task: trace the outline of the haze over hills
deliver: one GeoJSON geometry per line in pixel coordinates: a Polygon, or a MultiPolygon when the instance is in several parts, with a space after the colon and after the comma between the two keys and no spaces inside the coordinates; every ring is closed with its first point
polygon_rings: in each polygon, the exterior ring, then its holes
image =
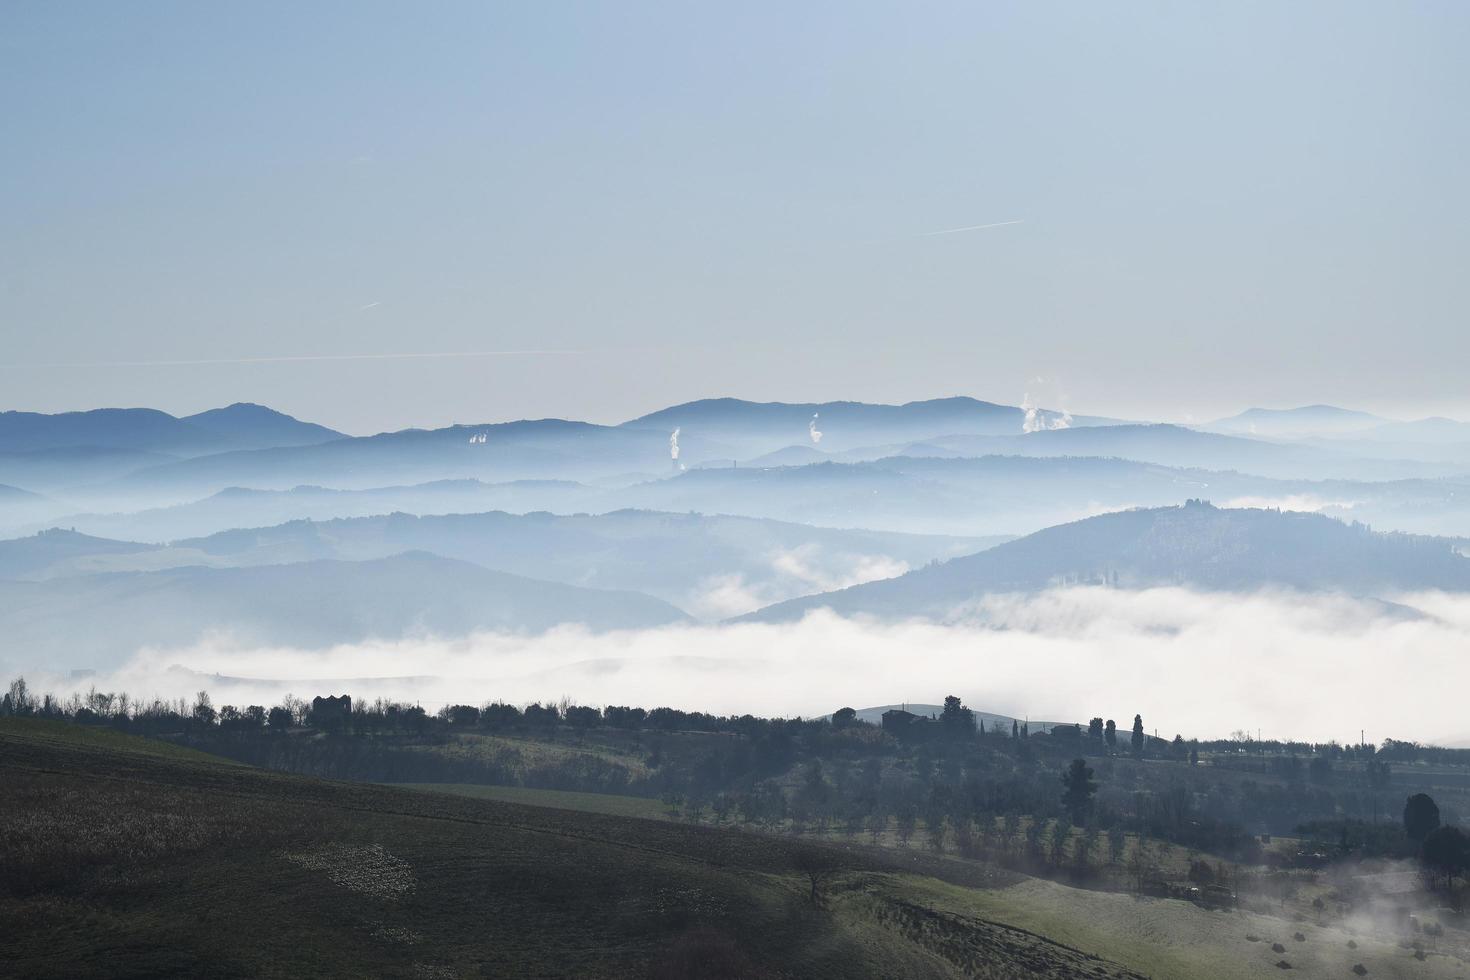
{"type": "Polygon", "coordinates": [[[54,500],[43,494],[0,483],[0,538],[16,534],[33,525],[43,525],[70,509],[66,503],[54,500]]]}
{"type": "MultiPolygon", "coordinates": [[[[562,622],[631,630],[695,617],[712,622],[758,610],[757,619],[786,619],[816,605],[888,616],[943,615],[943,606],[987,590],[1084,579],[1100,565],[1121,586],[1163,581],[1217,589],[1230,559],[1205,555],[1224,533],[1207,521],[1179,528],[1178,567],[1147,564],[1122,541],[1105,554],[1065,543],[1046,561],[984,558],[995,537],[1022,534],[1103,512],[1208,497],[1216,502],[1315,510],[1413,531],[1470,533],[1470,479],[1309,480],[1321,472],[1404,474],[1434,468],[1369,457],[1353,445],[1279,442],[1166,426],[1096,424],[1023,433],[1024,410],[954,399],[900,406],[818,405],[863,445],[843,450],[806,407],[699,402],[680,428],[678,470],[662,416],[614,427],[548,420],[394,433],[181,458],[152,449],[55,446],[0,457],[59,488],[43,499],[13,493],[0,501],[0,527],[73,526],[83,533],[0,544],[0,577],[43,580],[5,584],[0,624],[25,662],[70,666],[120,662],[147,646],[179,646],[221,631],[237,642],[329,645],[420,634],[455,636],[472,630],[543,631],[562,622]],[[757,463],[713,464],[743,446],[767,449],[757,463]],[[865,461],[884,440],[910,436],[896,455],[865,461]],[[105,501],[113,513],[86,514],[91,500],[105,501]],[[803,443],[781,427],[802,420],[803,443]],[[951,580],[973,561],[979,578],[951,580]],[[1039,570],[1034,580],[1014,580],[1028,566],[1039,570]],[[480,572],[506,573],[512,579],[485,581],[480,572]]],[[[1427,550],[1385,580],[1393,562],[1312,539],[1299,542],[1302,555],[1323,555],[1314,576],[1258,556],[1242,559],[1240,588],[1285,584],[1304,589],[1454,587],[1454,577],[1427,550]]],[[[221,439],[317,437],[323,434],[263,408],[234,406],[179,422],[221,439]]]]}
{"type": "Polygon", "coordinates": [[[728,616],[731,604],[755,606],[772,594],[798,595],[831,587],[831,583],[885,578],[928,562],[980,550],[1002,540],[830,529],[752,518],[624,510],[601,515],[506,514],[500,513],[416,517],[402,514],[318,523],[299,522],[274,528],[226,532],[203,539],[176,542],[177,548],[236,563],[262,563],[327,557],[360,560],[416,549],[488,567],[593,588],[631,590],[658,596],[696,615],[728,616]]]}
{"type": "MultiPolygon", "coordinates": [[[[160,545],[100,538],[58,528],[47,530],[31,536],[0,540],[0,579],[36,579],[50,577],[60,567],[76,568],[78,562],[103,563],[116,556],[137,556],[162,550],[160,545]]],[[[93,567],[84,570],[97,571],[106,569],[93,567]]]]}
{"type": "MultiPolygon", "coordinates": [[[[804,405],[747,403],[728,398],[678,406],[615,426],[549,419],[397,432],[335,441],[321,446],[280,448],[251,453],[225,453],[157,466],[130,475],[118,488],[129,492],[150,486],[162,492],[196,495],[235,484],[276,490],[311,482],[343,488],[364,488],[376,482],[412,482],[470,478],[502,482],[525,479],[606,480],[648,479],[713,460],[723,461],[781,452],[789,456],[793,445],[837,449],[930,438],[951,433],[1022,433],[1027,411],[961,397],[895,406],[840,403],[804,405]],[[822,410],[843,435],[827,439],[822,410]]],[[[1061,424],[1057,413],[1038,412],[1039,425],[1061,424]]],[[[1106,420],[1072,419],[1079,426],[1106,420]]]]}
{"type": "MultiPolygon", "coordinates": [[[[80,489],[116,479],[145,468],[176,460],[177,456],[153,451],[122,448],[81,447],[59,447],[0,453],[0,480],[22,489],[47,493],[74,492],[80,489]]],[[[98,495],[97,500],[117,499],[98,495]]]]}
{"type": "Polygon", "coordinates": [[[16,487],[0,484],[0,502],[9,503],[32,503],[44,500],[43,495],[16,487]]]}
{"type": "MultiPolygon", "coordinates": [[[[894,405],[852,403],[762,404],[719,398],[672,407],[614,426],[550,419],[405,430],[351,438],[258,406],[240,404],[180,419],[153,410],[112,409],[52,416],[7,412],[0,436],[0,483],[55,495],[74,513],[104,509],[134,510],[186,503],[232,487],[285,491],[302,485],[354,491],[448,480],[473,480],[499,484],[549,480],[590,484],[609,489],[658,480],[685,470],[868,461],[894,455],[972,457],[991,455],[1114,457],[1175,467],[1226,470],[1274,478],[1382,480],[1470,473],[1470,428],[1461,442],[1457,423],[1446,420],[1385,424],[1349,441],[1312,436],[1293,442],[1159,424],[1119,424],[1106,419],[953,398],[894,405]],[[1416,442],[1417,425],[1430,434],[1416,442]]],[[[1371,417],[1336,409],[1305,409],[1279,414],[1292,417],[1371,417]]]]}
{"type": "Polygon", "coordinates": [[[1431,417],[1407,422],[1387,422],[1366,431],[1357,437],[1357,441],[1370,443],[1381,442],[1413,447],[1412,452],[1423,453],[1426,446],[1437,445],[1450,445],[1458,450],[1454,458],[1463,459],[1467,457],[1466,447],[1470,445],[1470,423],[1439,417],[1431,417]]]}
{"type": "MultiPolygon", "coordinates": [[[[701,434],[728,445],[745,456],[771,453],[788,445],[810,442],[829,451],[843,451],[867,445],[924,439],[946,434],[965,433],[993,435],[1023,432],[1028,410],[964,397],[953,397],[891,405],[850,402],[801,403],[758,403],[732,398],[706,399],[666,408],[624,423],[624,427],[701,434]]],[[[1034,411],[1033,424],[1044,428],[1066,424],[1082,426],[1104,424],[1113,421],[1040,409],[1034,411]]]]}
{"type": "MultiPolygon", "coordinates": [[[[741,464],[748,468],[764,468],[782,466],[797,466],[829,461],[831,456],[812,446],[792,445],[745,461],[741,464]]],[[[712,461],[705,464],[700,468],[723,468],[723,460],[718,463],[712,461]]]]}
{"type": "Polygon", "coordinates": [[[1176,502],[1204,492],[1225,494],[1232,483],[1265,492],[1270,482],[1240,480],[1233,475],[1183,471],[1120,460],[1093,458],[1028,458],[1022,457],[936,458],[899,456],[861,463],[828,462],[795,467],[702,469],[606,494],[611,499],[662,510],[738,513],[837,527],[887,528],[926,533],[949,529],[962,533],[1021,533],[1101,510],[1155,502],[1176,502]]]}
{"type": "MultiPolygon", "coordinates": [[[[221,453],[157,466],[132,473],[117,483],[119,492],[151,491],[181,498],[235,486],[280,490],[304,484],[328,485],[341,489],[362,489],[394,482],[414,483],[445,479],[477,479],[499,482],[533,479],[590,480],[620,478],[629,481],[671,471],[668,434],[550,419],[482,425],[459,425],[437,430],[413,430],[337,440],[319,445],[221,453]]],[[[708,447],[698,437],[685,440],[690,452],[704,452],[708,447]]]]}
{"type": "Polygon", "coordinates": [[[895,456],[872,461],[773,468],[707,468],[601,495],[599,499],[660,510],[743,514],[831,526],[881,528],[923,533],[1020,534],[1109,510],[1175,504],[1191,497],[1208,497],[1223,504],[1321,511],[1393,529],[1457,535],[1470,532],[1470,480],[1330,481],[1270,479],[1231,471],[1170,467],[1115,458],[1016,456],[946,457],[895,456]]]}
{"type": "Polygon", "coordinates": [[[69,527],[97,536],[156,542],[203,536],[232,528],[269,526],[293,520],[375,516],[397,511],[416,514],[547,511],[566,514],[635,509],[741,515],[826,526],[967,535],[1016,535],[1113,509],[1176,504],[1191,497],[1207,497],[1224,506],[1265,506],[1320,512],[1365,522],[1381,528],[1457,536],[1470,534],[1470,479],[1413,479],[1376,482],[1263,478],[1238,472],[1169,467],[1106,457],[972,456],[891,456],[873,461],[778,467],[712,466],[623,487],[601,487],[568,481],[518,481],[498,485],[463,479],[365,490],[341,490],[307,486],[278,491],[231,488],[190,503],[131,512],[85,513],[52,499],[24,508],[0,504],[0,533],[25,534],[51,526],[69,527]]]}
{"type": "Polygon", "coordinates": [[[1200,427],[1206,431],[1246,435],[1302,445],[1353,456],[1447,464],[1460,473],[1470,467],[1470,424],[1440,417],[1401,421],[1388,419],[1368,413],[1323,405],[1281,410],[1254,409],[1200,427]]]}
{"type": "MultiPolygon", "coordinates": [[[[318,486],[299,486],[281,491],[231,487],[190,502],[129,512],[69,513],[53,503],[49,523],[101,536],[160,542],[206,535],[235,528],[271,526],[292,521],[375,516],[398,512],[421,514],[474,513],[496,510],[524,513],[536,510],[570,513],[595,509],[603,493],[596,488],[568,481],[516,481],[492,485],[472,478],[347,491],[318,486]]],[[[10,533],[32,533],[43,528],[16,519],[10,526],[10,533]]]]}
{"type": "Polygon", "coordinates": [[[1416,590],[1470,591],[1470,560],[1446,539],[1376,532],[1318,515],[1251,509],[1223,509],[1194,501],[1186,506],[1117,512],[1043,530],[976,555],[926,567],[897,578],[784,602],[743,617],[748,620],[775,622],[797,620],[814,609],[829,608],[842,615],[868,615],[889,618],[952,616],[969,602],[988,594],[1030,592],[1063,585],[1097,585],[1134,589],[1155,586],[1185,586],[1204,590],[1245,591],[1272,588],[1385,597],[1416,590]]]}
{"type": "MultiPolygon", "coordinates": [[[[108,490],[127,496],[149,491],[181,500],[235,485],[280,490],[302,484],[323,484],[341,489],[457,478],[490,480],[648,478],[706,461],[758,457],[797,445],[816,446],[826,433],[811,424],[824,408],[843,431],[826,444],[838,449],[961,433],[1022,432],[1028,411],[957,397],[897,406],[838,403],[810,405],[763,404],[718,400],[679,406],[616,426],[552,419],[452,426],[434,430],[411,429],[351,438],[253,405],[238,405],[181,419],[151,410],[110,409],[50,416],[9,412],[8,438],[0,439],[0,452],[88,448],[159,452],[191,458],[144,460],[110,474],[81,473],[72,483],[89,485],[105,475],[126,476],[108,490]],[[675,458],[672,436],[680,428],[675,458]]],[[[1057,412],[1032,411],[1038,426],[1062,424],[1057,412]]],[[[1104,421],[1077,417],[1073,425],[1104,421]]]]}
{"type": "Polygon", "coordinates": [[[1202,427],[1209,431],[1289,438],[1330,435],[1358,432],[1384,424],[1390,420],[1368,413],[1326,405],[1311,405],[1285,409],[1250,408],[1234,416],[1217,420],[1202,427]]]}
{"type": "Polygon", "coordinates": [[[396,515],[233,531],[162,547],[56,531],[0,544],[0,622],[11,649],[60,667],[114,664],[141,648],[186,645],[219,633],[232,642],[321,646],[415,635],[454,637],[480,630],[540,632],[562,623],[582,623],[593,629],[633,629],[685,621],[685,611],[715,616],[743,611],[765,598],[815,593],[767,605],[740,620],[783,623],[824,607],[846,616],[952,618],[981,596],[1082,584],[1128,589],[1173,585],[1208,591],[1293,590],[1385,598],[1418,591],[1470,592],[1470,560],[1457,540],[1372,531],[1319,515],[1254,509],[1226,509],[1193,502],[1183,506],[1124,511],[1057,526],[976,553],[949,557],[987,542],[820,529],[758,520],[637,512],[575,516],[487,514],[422,517],[396,515]],[[867,583],[818,591],[853,579],[867,583]]]}
{"type": "Polygon", "coordinates": [[[270,527],[228,531],[165,546],[110,540],[57,530],[0,543],[0,578],[37,580],[108,571],[142,571],[184,566],[239,567],[332,559],[354,561],[384,558],[410,551],[429,553],[519,575],[587,587],[641,592],[660,597],[693,614],[721,618],[781,599],[875,578],[889,577],[931,561],[976,552],[1002,539],[935,537],[880,532],[835,530],[758,519],[630,511],[595,516],[514,515],[501,512],[420,517],[404,514],[313,522],[298,521],[270,527]]]}
{"type": "MultiPolygon", "coordinates": [[[[57,524],[96,536],[157,543],[301,519],[502,511],[606,514],[627,509],[727,514],[833,527],[965,536],[1017,535],[1109,510],[1176,504],[1188,498],[1324,512],[1418,533],[1470,534],[1470,478],[1470,459],[1451,438],[1419,448],[1372,435],[1420,423],[1390,423],[1362,413],[1322,406],[1281,411],[1253,410],[1221,424],[1371,425],[1362,436],[1287,440],[1077,416],[1063,429],[1059,413],[951,397],[900,405],[765,403],[715,398],[676,406],[614,426],[550,419],[347,437],[256,405],[239,404],[182,418],[147,410],[107,410],[51,416],[8,412],[0,454],[0,482],[18,491],[0,496],[0,534],[17,534],[57,524]],[[198,454],[201,438],[214,446],[265,445],[198,454]],[[72,445],[83,439],[111,440],[112,446],[72,445]]],[[[1436,431],[1452,434],[1459,423],[1441,420],[1436,431]]]]}
{"type": "Polygon", "coordinates": [[[934,445],[964,455],[1091,456],[1114,457],[1179,467],[1238,471],[1266,477],[1285,478],[1381,480],[1406,477],[1438,477],[1464,472],[1464,467],[1436,461],[1384,458],[1369,447],[1286,443],[1202,431],[1169,424],[1137,424],[1040,431],[1019,436],[948,436],[930,440],[934,445]]]}
{"type": "Polygon", "coordinates": [[[685,613],[664,601],[638,593],[590,589],[524,577],[419,552],[362,562],[317,561],[239,568],[182,567],[153,572],[124,572],[55,578],[44,581],[0,581],[0,631],[7,637],[3,667],[11,671],[41,665],[52,670],[111,667],[142,649],[180,647],[208,640],[224,644],[320,647],[371,640],[390,641],[406,637],[463,636],[478,631],[539,632],[573,622],[594,630],[646,628],[685,621],[685,613]]]}

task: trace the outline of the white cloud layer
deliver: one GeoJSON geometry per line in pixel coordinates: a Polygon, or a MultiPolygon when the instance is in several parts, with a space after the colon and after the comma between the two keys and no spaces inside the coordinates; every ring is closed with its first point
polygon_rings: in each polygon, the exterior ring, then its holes
{"type": "MultiPolygon", "coordinates": [[[[219,636],[185,649],[143,651],[116,673],[80,682],[139,696],[185,697],[206,686],[219,703],[272,703],[288,692],[303,696],[343,689],[361,698],[381,696],[425,703],[552,700],[675,706],[721,713],[808,714],[901,701],[934,702],[950,692],[976,708],[1038,719],[1083,722],[1096,714],[1129,723],[1135,711],[1162,734],[1210,737],[1260,728],[1267,737],[1355,740],[1361,727],[1371,739],[1466,740],[1465,691],[1470,690],[1470,597],[1439,594],[1400,597],[1401,606],[1346,597],[1267,594],[1218,596],[1173,587],[1135,591],[1071,587],[1029,596],[994,596],[978,601],[952,623],[880,623],[819,612],[791,625],[690,626],[594,635],[573,627],[534,637],[485,634],[466,638],[393,640],[316,650],[240,647],[219,636]],[[258,680],[243,682],[201,677],[172,667],[258,680]]],[[[32,689],[71,690],[78,682],[37,676],[32,689]]]]}
{"type": "Polygon", "coordinates": [[[1341,511],[1350,511],[1359,505],[1362,501],[1327,499],[1315,494],[1291,494],[1282,496],[1267,496],[1251,495],[1235,497],[1220,505],[1226,508],[1243,508],[1278,509],[1287,511],[1318,512],[1326,510],[1341,511]]]}

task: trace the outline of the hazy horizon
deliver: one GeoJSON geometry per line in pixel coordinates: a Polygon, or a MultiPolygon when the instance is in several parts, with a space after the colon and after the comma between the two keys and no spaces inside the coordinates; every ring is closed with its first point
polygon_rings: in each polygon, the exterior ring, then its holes
{"type": "Polygon", "coordinates": [[[1158,423],[1195,426],[1231,418],[1249,410],[1283,411],[1301,408],[1325,406],[1376,415],[1388,421],[1414,421],[1432,418],[1450,418],[1456,421],[1470,421],[1470,402],[1461,417],[1422,407],[1384,409],[1353,401],[1334,403],[1309,399],[1276,403],[1237,403],[1232,407],[1205,414],[1188,413],[1184,416],[1128,415],[1076,404],[1069,398],[1038,399],[1033,393],[1053,386],[1043,383],[1024,387],[1021,395],[1012,398],[960,391],[891,399],[875,398],[867,399],[839,396],[823,399],[801,396],[758,398],[735,394],[702,395],[677,402],[642,400],[641,407],[626,414],[607,413],[587,418],[569,413],[517,414],[512,406],[505,415],[388,420],[381,426],[353,427],[334,423],[331,417],[319,417],[293,410],[283,404],[247,397],[225,400],[204,397],[172,407],[166,400],[132,404],[96,404],[80,403],[72,407],[41,409],[18,405],[0,405],[0,412],[29,412],[41,414],[59,414],[107,409],[156,409],[181,418],[238,403],[257,404],[307,422],[319,424],[351,436],[365,436],[408,429],[431,429],[459,425],[495,424],[536,419],[558,419],[587,422],[599,425],[618,425],[662,409],[693,402],[730,399],[760,404],[815,404],[842,402],[881,405],[896,405],[961,397],[1016,408],[1029,398],[1038,408],[1113,418],[1123,423],[1158,423]]]}

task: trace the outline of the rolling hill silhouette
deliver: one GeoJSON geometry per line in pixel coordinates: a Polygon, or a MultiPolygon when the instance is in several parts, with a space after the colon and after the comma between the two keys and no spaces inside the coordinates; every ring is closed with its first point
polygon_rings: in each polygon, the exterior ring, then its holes
{"type": "Polygon", "coordinates": [[[580,623],[594,630],[649,627],[684,621],[687,617],[673,605],[639,593],[598,590],[537,580],[418,552],[363,562],[315,561],[241,568],[180,567],[161,571],[84,575],[41,581],[0,581],[0,629],[7,638],[6,653],[50,662],[56,669],[108,666],[145,647],[165,648],[195,643],[214,634],[249,643],[314,646],[410,636],[462,636],[475,631],[539,632],[565,623],[580,623]]]}
{"type": "Polygon", "coordinates": [[[943,616],[967,601],[988,593],[1030,592],[1061,585],[1092,584],[1126,588],[1178,585],[1206,590],[1235,591],[1278,588],[1375,596],[1418,590],[1470,591],[1470,563],[1448,539],[1378,532],[1318,515],[1255,509],[1224,509],[1193,501],[1183,506],[1118,512],[1049,528],[978,554],[936,564],[894,578],[776,604],[743,618],[756,621],[791,621],[824,606],[844,615],[864,614],[885,617],[943,616]]]}

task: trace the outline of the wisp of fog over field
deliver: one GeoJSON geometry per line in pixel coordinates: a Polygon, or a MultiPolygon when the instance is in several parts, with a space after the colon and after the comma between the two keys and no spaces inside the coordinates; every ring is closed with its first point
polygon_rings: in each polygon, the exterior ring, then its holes
{"type": "Polygon", "coordinates": [[[1161,736],[1222,737],[1241,729],[1277,738],[1354,741],[1362,728],[1370,740],[1464,741],[1470,722],[1457,726],[1470,680],[1470,597],[1435,593],[1398,597],[1397,604],[1348,597],[1264,592],[1241,596],[1162,587],[1135,591],[1076,586],[1036,594],[987,596],[942,622],[884,623],[818,611],[798,623],[685,626],[594,635],[570,626],[538,636],[480,634],[462,638],[423,638],[310,649],[239,647],[224,635],[187,648],[143,650],[115,673],[74,681],[38,676],[32,679],[57,691],[92,685],[138,696],[190,697],[203,686],[219,703],[274,703],[284,695],[341,693],[421,702],[432,709],[449,702],[560,700],[592,704],[667,705],[724,714],[803,715],[902,701],[932,703],[953,692],[980,710],[1057,721],[1115,718],[1125,727],[1136,712],[1161,736]]]}

